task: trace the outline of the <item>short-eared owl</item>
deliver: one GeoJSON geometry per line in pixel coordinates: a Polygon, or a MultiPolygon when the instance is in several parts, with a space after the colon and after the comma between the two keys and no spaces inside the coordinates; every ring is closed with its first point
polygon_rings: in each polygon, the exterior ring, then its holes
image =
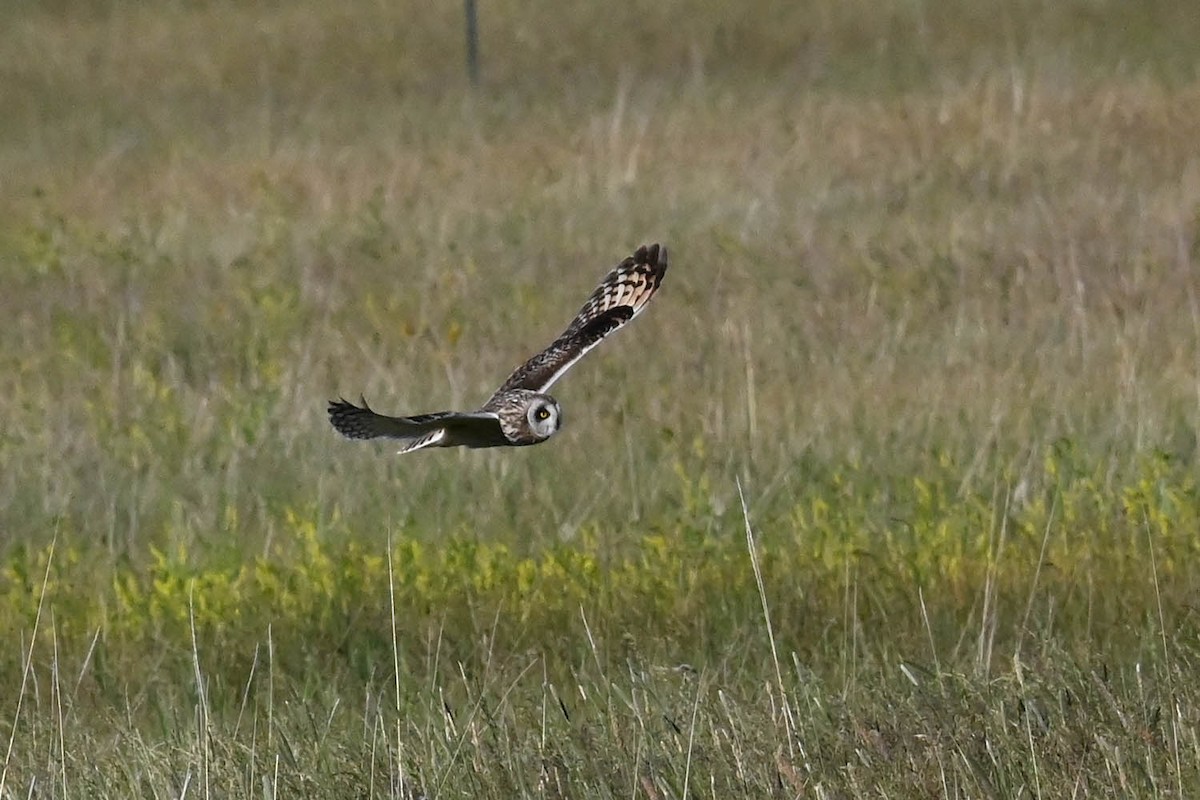
{"type": "Polygon", "coordinates": [[[404,440],[400,454],[428,447],[466,446],[473,448],[533,445],[544,441],[559,430],[562,420],[559,403],[545,392],[560,376],[600,341],[633,319],[651,301],[668,268],[667,248],[655,244],[640,247],[608,273],[569,326],[552,344],[516,369],[479,410],[465,413],[448,411],[404,417],[377,415],[362,398],[360,407],[342,399],[329,403],[328,412],[332,425],[346,437],[356,439],[386,437],[404,440]]]}

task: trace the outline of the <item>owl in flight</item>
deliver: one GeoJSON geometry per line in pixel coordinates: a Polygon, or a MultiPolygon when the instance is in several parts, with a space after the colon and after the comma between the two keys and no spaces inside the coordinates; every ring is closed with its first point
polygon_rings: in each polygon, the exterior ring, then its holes
{"type": "Polygon", "coordinates": [[[393,438],[403,441],[399,454],[430,447],[466,446],[472,448],[533,445],[543,442],[559,430],[562,421],[559,403],[545,391],[588,351],[640,313],[654,296],[668,268],[668,249],[655,244],[639,248],[608,273],[567,328],[554,342],[514,371],[479,410],[471,412],[446,411],[403,417],[383,416],[371,410],[363,397],[360,407],[343,399],[329,402],[328,413],[333,427],[344,436],[352,439],[393,438]]]}

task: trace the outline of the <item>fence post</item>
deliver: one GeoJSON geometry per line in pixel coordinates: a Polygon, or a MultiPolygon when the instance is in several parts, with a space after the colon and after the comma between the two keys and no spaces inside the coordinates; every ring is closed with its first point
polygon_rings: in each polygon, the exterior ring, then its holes
{"type": "Polygon", "coordinates": [[[479,52],[478,33],[477,4],[476,0],[464,0],[466,23],[466,53],[468,77],[473,88],[479,85],[479,52]]]}

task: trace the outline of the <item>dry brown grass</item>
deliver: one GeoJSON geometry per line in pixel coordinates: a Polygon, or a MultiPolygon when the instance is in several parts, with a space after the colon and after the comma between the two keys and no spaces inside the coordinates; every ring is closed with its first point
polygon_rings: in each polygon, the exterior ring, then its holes
{"type": "MultiPolygon", "coordinates": [[[[165,328],[237,333],[237,263],[252,263],[267,294],[282,292],[295,307],[291,328],[264,344],[266,361],[303,368],[280,375],[291,399],[275,412],[291,432],[320,428],[320,397],[363,387],[399,408],[473,403],[510,366],[552,333],[604,266],[641,239],[664,238],[677,254],[669,298],[621,353],[616,348],[562,388],[569,410],[597,424],[571,427],[558,453],[604,446],[606,429],[637,407],[639,439],[661,428],[718,443],[727,469],[752,454],[772,476],[803,450],[877,460],[881,452],[947,446],[960,453],[999,451],[998,462],[1026,470],[1050,441],[1067,435],[1124,461],[1127,450],[1173,442],[1197,424],[1194,238],[1200,177],[1191,136],[1200,115],[1196,87],[1161,82],[1145,72],[1089,79],[1079,65],[1016,61],[1004,69],[972,69],[951,59],[944,78],[875,95],[805,82],[781,67],[770,82],[745,81],[740,69],[770,66],[770,47],[699,68],[668,46],[661,62],[599,60],[602,77],[582,84],[544,69],[522,84],[492,46],[492,88],[471,98],[454,70],[455,15],[446,12],[416,34],[405,10],[373,7],[354,14],[215,6],[169,10],[119,5],[109,15],[65,20],[39,15],[19,20],[5,46],[36,77],[15,84],[30,95],[5,163],[8,230],[53,227],[49,215],[65,216],[68,240],[98,236],[118,251],[152,247],[166,259],[129,274],[113,267],[111,253],[80,253],[40,305],[16,293],[17,318],[43,320],[62,302],[90,310],[105,339],[138,348],[138,326],[112,302],[134,280],[139,311],[165,328]],[[606,403],[582,404],[636,373],[647,375],[606,403]]],[[[10,335],[9,353],[42,352],[44,344],[10,335]]],[[[626,443],[616,440],[599,473],[626,459],[626,443]]],[[[237,392],[223,374],[201,394],[237,392]]]]}

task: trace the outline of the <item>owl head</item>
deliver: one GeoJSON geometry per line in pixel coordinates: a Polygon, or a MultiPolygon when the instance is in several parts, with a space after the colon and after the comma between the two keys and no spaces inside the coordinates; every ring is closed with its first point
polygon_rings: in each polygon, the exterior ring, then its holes
{"type": "Polygon", "coordinates": [[[504,435],[513,445],[530,445],[544,441],[557,432],[561,426],[562,420],[561,408],[556,400],[549,395],[528,390],[509,390],[498,405],[497,412],[504,435]]]}
{"type": "Polygon", "coordinates": [[[529,431],[539,442],[548,438],[559,430],[562,418],[561,409],[558,403],[553,397],[543,394],[535,394],[529,399],[525,413],[525,420],[528,424],[529,431]]]}

